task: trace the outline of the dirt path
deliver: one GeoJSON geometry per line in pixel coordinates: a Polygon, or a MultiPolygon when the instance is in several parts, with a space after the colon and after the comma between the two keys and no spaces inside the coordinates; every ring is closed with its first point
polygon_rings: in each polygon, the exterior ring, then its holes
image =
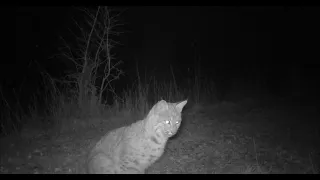
{"type": "MultiPolygon", "coordinates": [[[[148,169],[147,173],[207,173],[211,174],[228,173],[232,174],[243,173],[319,173],[319,165],[315,163],[320,161],[318,148],[319,136],[319,129],[312,124],[302,123],[307,116],[310,122],[318,117],[313,108],[306,108],[304,113],[295,114],[296,108],[276,107],[252,108],[242,104],[222,103],[215,106],[196,106],[185,112],[183,118],[183,124],[177,136],[169,141],[165,153],[161,159],[148,169]]],[[[86,153],[104,132],[96,129],[84,129],[80,131],[66,134],[53,138],[44,135],[31,139],[25,139],[10,137],[1,139],[1,173],[85,173],[85,161],[86,153]]]]}

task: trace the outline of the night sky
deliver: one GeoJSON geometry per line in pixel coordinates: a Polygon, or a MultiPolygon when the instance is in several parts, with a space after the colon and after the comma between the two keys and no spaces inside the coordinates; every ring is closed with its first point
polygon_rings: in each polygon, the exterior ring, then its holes
{"type": "MultiPolygon", "coordinates": [[[[129,85],[135,78],[137,63],[142,74],[146,72],[150,76],[154,76],[160,81],[170,77],[170,64],[179,80],[189,76],[190,70],[199,67],[204,77],[213,79],[220,91],[224,91],[229,87],[231,82],[241,79],[241,82],[250,83],[258,81],[265,82],[267,88],[276,93],[282,94],[288,91],[292,81],[301,82],[314,89],[319,79],[319,29],[318,25],[319,7],[194,7],[190,6],[182,7],[135,7],[112,7],[121,13],[118,19],[122,25],[117,30],[124,33],[114,39],[122,43],[113,50],[116,58],[123,61],[122,68],[126,75],[120,81],[129,85]]],[[[30,64],[31,60],[37,61],[47,71],[53,76],[60,77],[69,67],[63,60],[53,56],[58,53],[59,47],[63,46],[60,36],[72,43],[74,38],[70,32],[76,28],[72,19],[81,20],[81,14],[73,7],[18,7],[16,13],[16,64],[7,64],[2,72],[6,73],[15,71],[15,75],[5,79],[6,86],[15,87],[20,86],[23,77],[27,78],[28,86],[35,85],[32,81],[38,77],[36,69],[30,64]]]]}

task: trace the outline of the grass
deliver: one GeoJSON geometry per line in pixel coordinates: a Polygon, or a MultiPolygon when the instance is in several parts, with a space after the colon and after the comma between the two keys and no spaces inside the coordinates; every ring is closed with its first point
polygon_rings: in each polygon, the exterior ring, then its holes
{"type": "Polygon", "coordinates": [[[21,110],[15,112],[9,105],[3,96],[1,105],[6,108],[2,117],[1,126],[3,135],[0,140],[1,152],[1,173],[84,173],[86,153],[102,135],[114,128],[129,124],[137,120],[142,119],[155,102],[162,99],[172,102],[188,99],[188,103],[183,112],[183,123],[178,134],[169,141],[165,153],[161,159],[148,169],[148,173],[225,173],[247,174],[290,173],[319,173],[317,149],[314,145],[319,142],[319,132],[311,123],[304,127],[298,125],[307,116],[310,120],[317,117],[311,108],[290,107],[285,104],[275,100],[264,104],[255,99],[248,98],[235,102],[219,102],[214,95],[216,91],[213,83],[196,77],[188,82],[189,86],[184,88],[178,85],[172,71],[172,81],[160,82],[153,78],[142,81],[139,76],[136,84],[113,97],[113,102],[107,105],[88,103],[85,109],[79,110],[75,94],[70,91],[61,92],[50,83],[43,87],[49,87],[33,95],[33,101],[29,106],[27,113],[21,110]]]}

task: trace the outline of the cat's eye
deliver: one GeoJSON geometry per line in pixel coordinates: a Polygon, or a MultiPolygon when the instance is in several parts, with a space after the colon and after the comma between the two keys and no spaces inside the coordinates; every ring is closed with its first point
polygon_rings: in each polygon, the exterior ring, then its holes
{"type": "Polygon", "coordinates": [[[166,124],[170,124],[170,121],[168,120],[165,121],[166,124]]]}

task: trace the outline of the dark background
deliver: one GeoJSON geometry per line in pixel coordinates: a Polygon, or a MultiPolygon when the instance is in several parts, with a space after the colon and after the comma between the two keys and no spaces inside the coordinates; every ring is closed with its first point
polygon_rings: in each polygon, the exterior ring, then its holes
{"type": "MultiPolygon", "coordinates": [[[[118,30],[124,33],[114,39],[123,44],[115,47],[116,58],[123,61],[122,68],[126,75],[118,81],[117,87],[124,87],[136,80],[136,65],[138,64],[140,72],[155,76],[159,81],[171,78],[170,65],[173,67],[176,77],[181,80],[191,75],[196,66],[200,68],[201,74],[214,81],[221,96],[230,90],[235,81],[240,86],[260,86],[276,96],[284,96],[290,94],[293,90],[298,88],[304,94],[316,94],[319,80],[319,22],[319,7],[191,7],[156,7],[112,7],[121,13],[118,20],[123,24],[118,30]]],[[[69,68],[62,58],[48,58],[58,53],[58,49],[63,45],[60,36],[72,43],[74,40],[70,31],[75,29],[73,18],[80,21],[82,16],[77,9],[70,7],[18,7],[16,11],[16,60],[1,66],[1,80],[8,91],[12,88],[23,88],[24,93],[31,92],[37,87],[39,76],[36,66],[30,64],[31,60],[37,61],[40,65],[54,77],[59,77],[69,68]]]]}

